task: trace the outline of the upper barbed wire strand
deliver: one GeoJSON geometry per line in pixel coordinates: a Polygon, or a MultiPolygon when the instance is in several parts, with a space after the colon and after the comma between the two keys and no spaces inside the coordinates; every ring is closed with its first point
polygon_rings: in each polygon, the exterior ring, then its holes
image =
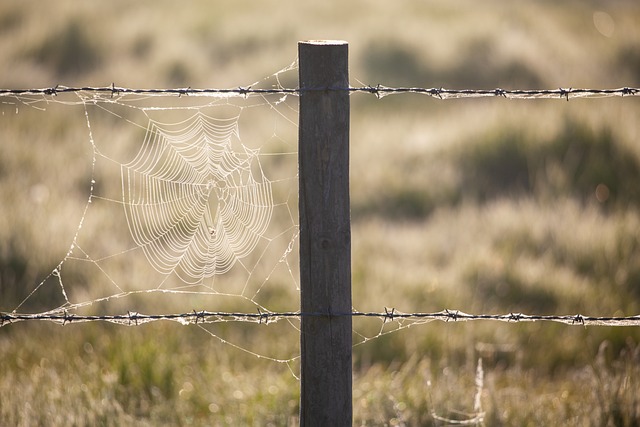
{"type": "Polygon", "coordinates": [[[554,98],[565,99],[591,97],[609,97],[640,96],[640,88],[626,87],[614,89],[601,89],[567,88],[532,90],[528,89],[455,89],[411,87],[389,87],[381,85],[342,88],[338,87],[310,88],[261,88],[243,87],[222,89],[212,88],[195,89],[190,87],[162,89],[155,88],[149,89],[120,87],[113,84],[111,86],[97,87],[90,86],[74,87],[59,85],[47,88],[17,89],[0,89],[0,96],[46,95],[51,96],[66,93],[89,92],[108,94],[113,96],[130,94],[156,96],[164,96],[168,95],[179,96],[247,96],[253,94],[263,95],[270,94],[287,94],[298,95],[304,92],[313,91],[347,91],[351,93],[359,92],[372,94],[380,98],[392,94],[410,93],[425,94],[438,99],[476,98],[487,97],[500,97],[512,99],[527,99],[554,98]]]}

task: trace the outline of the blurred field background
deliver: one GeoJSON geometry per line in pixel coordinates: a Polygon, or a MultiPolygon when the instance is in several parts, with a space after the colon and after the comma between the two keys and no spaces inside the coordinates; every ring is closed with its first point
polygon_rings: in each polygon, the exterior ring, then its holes
{"type": "MultiPolygon", "coordinates": [[[[353,299],[356,310],[381,312],[385,306],[406,312],[457,309],[472,313],[577,314],[622,316],[640,314],[640,99],[508,101],[503,99],[442,101],[418,95],[389,96],[379,100],[369,94],[352,95],[351,188],[353,227],[353,299]]],[[[61,85],[115,85],[127,87],[239,87],[270,75],[294,61],[299,39],[343,39],[350,43],[351,84],[486,89],[618,88],[640,86],[640,4],[634,1],[396,2],[193,1],[188,4],[162,1],[117,2],[7,1],[0,4],[0,88],[34,88],[61,85]]],[[[473,323],[416,325],[354,347],[354,424],[359,425],[442,425],[432,415],[461,420],[474,411],[477,359],[483,359],[484,383],[480,397],[486,425],[555,425],[632,426],[640,423],[640,330],[636,328],[587,328],[550,324],[473,323]]],[[[0,425],[284,425],[297,423],[298,387],[291,364],[274,362],[237,350],[197,327],[157,323],[135,328],[98,324],[60,326],[24,323],[0,327],[0,425]]],[[[83,108],[51,105],[45,112],[0,103],[0,310],[9,311],[64,257],[87,199],[91,157],[83,108]]],[[[215,335],[273,358],[297,353],[298,335],[269,326],[221,324],[211,328],[215,335]]],[[[292,286],[266,287],[260,301],[275,309],[297,309],[298,298],[292,286]]],[[[128,300],[122,309],[173,310],[172,302],[140,299],[128,300]]],[[[60,305],[58,289],[31,302],[50,308],[60,305]]],[[[381,321],[353,323],[362,334],[377,335],[381,321]]],[[[106,225],[94,222],[82,230],[89,235],[106,225]]],[[[114,130],[113,145],[132,135],[114,130]]],[[[136,272],[130,267],[119,274],[134,280],[136,272]]],[[[272,115],[254,126],[273,127],[272,115]]]]}

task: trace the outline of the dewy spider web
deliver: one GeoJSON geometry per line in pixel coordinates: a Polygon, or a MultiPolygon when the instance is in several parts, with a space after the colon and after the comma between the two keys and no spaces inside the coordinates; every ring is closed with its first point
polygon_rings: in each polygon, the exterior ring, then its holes
{"type": "Polygon", "coordinates": [[[265,177],[259,161],[259,151],[243,146],[243,152],[234,152],[231,139],[239,136],[237,117],[220,121],[198,111],[184,121],[167,126],[150,121],[143,145],[134,160],[122,166],[123,203],[132,237],[135,243],[140,246],[155,269],[164,274],[176,273],[185,283],[198,283],[215,275],[228,272],[236,262],[244,258],[254,250],[270,223],[273,211],[272,183],[265,177]],[[252,173],[253,165],[259,173],[257,177],[252,173]]]}
{"type": "MultiPolygon", "coordinates": [[[[57,199],[55,205],[67,204],[83,207],[74,234],[56,237],[69,243],[58,264],[26,290],[0,302],[0,311],[18,313],[58,313],[68,315],[105,314],[138,311],[154,313],[203,310],[229,311],[253,313],[275,310],[298,310],[297,209],[297,100],[295,95],[234,93],[199,96],[108,94],[81,92],[59,96],[35,95],[9,97],[3,100],[3,114],[7,120],[25,120],[32,113],[44,121],[56,110],[64,110],[65,119],[84,134],[89,141],[91,167],[54,164],[70,170],[55,173],[63,179],[79,175],[78,169],[83,169],[82,197],[57,199]]],[[[251,87],[281,88],[280,78],[295,78],[295,64],[251,87]]],[[[55,149],[47,146],[30,150],[35,155],[55,149]]],[[[45,137],[52,146],[58,144],[54,137],[45,137]]]]}

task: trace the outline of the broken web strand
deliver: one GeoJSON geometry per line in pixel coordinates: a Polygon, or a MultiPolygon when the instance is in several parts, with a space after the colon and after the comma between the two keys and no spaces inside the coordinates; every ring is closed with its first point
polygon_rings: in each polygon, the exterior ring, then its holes
{"type": "Polygon", "coordinates": [[[229,346],[239,351],[254,357],[258,359],[262,359],[281,364],[285,364],[293,377],[299,381],[300,379],[300,374],[297,369],[297,362],[300,358],[300,354],[287,359],[270,357],[254,352],[247,348],[234,343],[227,340],[218,335],[208,328],[202,325],[198,325],[198,327],[211,337],[216,339],[221,343],[229,346]]]}
{"type": "MultiPolygon", "coordinates": [[[[377,317],[362,317],[358,316],[353,318],[353,327],[352,331],[354,338],[353,348],[358,347],[387,335],[416,326],[425,324],[435,321],[431,318],[410,318],[396,316],[407,314],[391,309],[385,309],[385,314],[377,317]],[[380,326],[370,326],[378,322],[380,326]],[[356,325],[360,323],[360,328],[356,325]]],[[[360,313],[354,307],[353,312],[360,313]]]]}
{"type": "MultiPolygon", "coordinates": [[[[47,281],[53,277],[55,277],[65,301],[64,305],[56,309],[49,311],[52,313],[59,312],[73,306],[69,299],[62,280],[62,269],[65,261],[71,257],[77,245],[78,236],[83,226],[86,215],[93,198],[95,183],[96,149],[86,105],[82,103],[86,120],[89,142],[92,147],[92,153],[90,173],[89,195],[83,209],[81,218],[70,245],[64,257],[50,273],[36,285],[32,291],[14,308],[13,313],[18,312],[23,305],[44,286],[47,281]]],[[[18,101],[30,107],[45,110],[45,108],[37,106],[38,98],[44,98],[46,104],[50,101],[43,97],[35,97],[35,101],[28,97],[19,97],[18,101]]],[[[16,114],[19,108],[16,105],[16,114]]]]}

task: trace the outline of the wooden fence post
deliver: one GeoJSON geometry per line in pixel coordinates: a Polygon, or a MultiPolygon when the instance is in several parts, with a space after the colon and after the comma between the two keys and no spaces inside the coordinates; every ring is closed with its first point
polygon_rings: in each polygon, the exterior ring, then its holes
{"type": "Polygon", "coordinates": [[[308,41],[299,43],[299,84],[301,90],[299,104],[299,191],[300,247],[301,337],[301,381],[300,426],[352,426],[352,320],[349,315],[352,309],[351,292],[351,245],[349,179],[349,142],[350,110],[349,91],[326,89],[349,88],[348,63],[348,43],[340,41],[308,41]],[[314,313],[312,317],[303,314],[314,313]]]}

